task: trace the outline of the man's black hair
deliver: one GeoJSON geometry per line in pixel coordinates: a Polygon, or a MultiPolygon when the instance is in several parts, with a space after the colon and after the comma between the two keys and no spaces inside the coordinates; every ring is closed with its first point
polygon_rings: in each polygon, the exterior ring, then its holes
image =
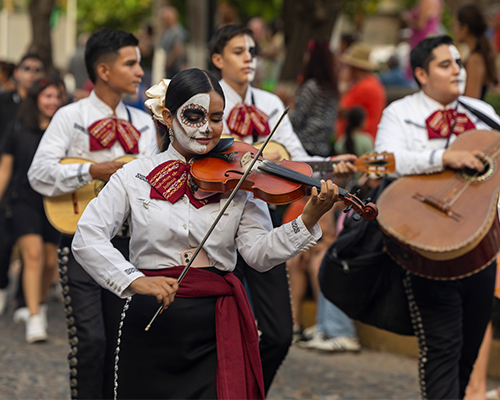
{"type": "Polygon", "coordinates": [[[87,41],[85,49],[85,64],[89,78],[95,84],[97,75],[96,72],[96,68],[103,56],[112,54],[118,56],[120,48],[130,46],[138,46],[138,39],[130,33],[121,30],[101,29],[92,34],[87,41]]]}
{"type": "Polygon", "coordinates": [[[451,37],[446,35],[427,38],[418,43],[416,47],[412,50],[410,56],[410,60],[413,76],[419,87],[422,86],[418,80],[415,75],[415,71],[418,66],[423,69],[429,74],[429,64],[435,57],[433,53],[434,49],[442,45],[452,45],[453,41],[451,37]]]}
{"type": "Polygon", "coordinates": [[[222,54],[228,42],[236,36],[243,35],[248,35],[253,38],[254,38],[253,32],[249,28],[238,25],[226,25],[215,32],[210,40],[208,45],[209,51],[209,63],[211,70],[218,71],[218,68],[213,65],[212,60],[212,54],[222,54]]]}

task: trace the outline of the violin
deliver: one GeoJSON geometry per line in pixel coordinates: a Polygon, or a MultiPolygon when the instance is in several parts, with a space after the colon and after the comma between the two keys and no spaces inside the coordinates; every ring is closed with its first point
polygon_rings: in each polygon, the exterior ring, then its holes
{"type": "MultiPolygon", "coordinates": [[[[274,162],[259,157],[253,168],[239,188],[243,190],[253,192],[254,196],[270,204],[288,204],[310,194],[310,186],[321,190],[321,182],[311,177],[313,170],[309,164],[302,162],[285,160],[274,162]]],[[[245,142],[235,141],[232,146],[222,152],[210,153],[195,160],[192,164],[190,170],[193,190],[200,190],[208,192],[227,193],[233,190],[237,185],[258,151],[255,147],[245,142]]],[[[368,200],[364,202],[346,190],[339,187],[339,196],[348,207],[343,212],[347,212],[353,209],[359,216],[369,220],[375,219],[379,213],[375,204],[368,200]]]]}

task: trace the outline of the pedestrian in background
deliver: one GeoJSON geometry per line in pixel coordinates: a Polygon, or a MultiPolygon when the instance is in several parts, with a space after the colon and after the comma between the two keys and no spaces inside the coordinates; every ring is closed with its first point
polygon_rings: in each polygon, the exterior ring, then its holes
{"type": "Polygon", "coordinates": [[[179,23],[178,10],[172,6],[165,6],[160,9],[160,18],[164,29],[161,36],[160,43],[160,47],[166,52],[165,69],[165,78],[171,78],[185,67],[187,59],[186,58],[186,43],[188,40],[188,33],[183,26],[179,23]]]}
{"type": "MultiPolygon", "coordinates": [[[[8,124],[15,119],[21,101],[26,98],[29,89],[35,81],[45,76],[45,69],[43,61],[37,54],[30,53],[23,56],[15,69],[13,74],[15,81],[15,89],[0,93],[0,141],[8,124]]],[[[7,306],[7,297],[8,293],[7,288],[9,281],[8,274],[11,261],[12,250],[15,241],[12,237],[12,232],[7,229],[11,212],[9,205],[4,201],[0,203],[0,315],[3,314],[7,306]]],[[[20,307],[24,306],[24,300],[21,304],[16,305],[20,307]]]]}
{"type": "Polygon", "coordinates": [[[49,224],[44,210],[42,196],[33,190],[28,182],[27,173],[36,150],[44,132],[55,113],[61,105],[61,95],[58,83],[50,78],[43,78],[33,84],[20,106],[17,119],[8,125],[0,146],[0,200],[6,192],[9,196],[7,202],[11,204],[12,214],[9,226],[13,233],[12,238],[17,241],[23,262],[22,282],[24,295],[29,312],[26,321],[26,341],[30,343],[47,340],[47,305],[45,304],[47,293],[53,282],[53,278],[57,268],[57,245],[61,234],[49,224]]]}
{"type": "Polygon", "coordinates": [[[374,72],[378,69],[378,65],[370,60],[372,48],[368,43],[355,43],[344,52],[340,58],[345,67],[348,84],[347,89],[340,98],[339,111],[336,126],[336,137],[338,138],[345,134],[346,118],[346,113],[353,107],[358,106],[363,108],[366,114],[366,125],[365,130],[375,139],[378,124],[381,118],[383,110],[386,104],[386,94],[383,86],[374,72]]]}
{"type": "Polygon", "coordinates": [[[476,4],[468,4],[459,9],[454,20],[453,29],[456,41],[460,43],[466,43],[469,50],[469,55],[464,61],[465,70],[467,74],[464,95],[483,100],[488,89],[498,84],[498,76],[496,64],[496,55],[490,42],[490,40],[486,35],[488,26],[482,11],[476,4]]]}
{"type": "Polygon", "coordinates": [[[311,40],[308,46],[308,50],[305,56],[305,64],[300,77],[301,84],[295,99],[295,105],[290,117],[293,128],[309,155],[329,156],[333,154],[332,148],[334,128],[337,116],[339,97],[334,55],[329,48],[329,43],[311,40]]]}

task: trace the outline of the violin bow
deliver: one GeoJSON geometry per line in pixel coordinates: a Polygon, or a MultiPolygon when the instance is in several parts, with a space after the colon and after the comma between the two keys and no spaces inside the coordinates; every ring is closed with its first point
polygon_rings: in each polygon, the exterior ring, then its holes
{"type": "MultiPolygon", "coordinates": [[[[193,255],[181,273],[176,282],[180,284],[191,266],[196,257],[222,217],[232,201],[241,186],[244,182],[246,178],[252,170],[271,138],[288,112],[290,107],[287,107],[283,112],[280,118],[275,125],[273,129],[264,142],[258,151],[242,176],[223,207],[213,223],[196,249],[193,255]]],[[[145,329],[148,332],[152,324],[158,316],[165,309],[162,304],[158,309],[145,329]]]]}

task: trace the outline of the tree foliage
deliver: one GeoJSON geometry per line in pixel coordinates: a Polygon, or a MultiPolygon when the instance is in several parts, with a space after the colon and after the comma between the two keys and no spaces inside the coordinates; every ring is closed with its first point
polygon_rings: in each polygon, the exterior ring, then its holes
{"type": "Polygon", "coordinates": [[[257,16],[261,17],[267,21],[271,21],[280,17],[281,15],[283,4],[283,0],[255,0],[251,1],[245,0],[229,0],[228,2],[234,6],[238,10],[242,23],[246,23],[250,18],[257,16]]]}
{"type": "Polygon", "coordinates": [[[101,28],[120,29],[132,32],[138,29],[143,22],[150,16],[153,0],[78,0],[78,8],[77,12],[78,26],[79,31],[91,32],[101,28]]]}
{"type": "MultiPolygon", "coordinates": [[[[355,20],[357,14],[368,15],[375,13],[377,11],[379,4],[381,0],[341,0],[342,7],[342,11],[351,21],[355,20]]],[[[410,0],[404,0],[407,1],[412,1],[410,0]]]]}

